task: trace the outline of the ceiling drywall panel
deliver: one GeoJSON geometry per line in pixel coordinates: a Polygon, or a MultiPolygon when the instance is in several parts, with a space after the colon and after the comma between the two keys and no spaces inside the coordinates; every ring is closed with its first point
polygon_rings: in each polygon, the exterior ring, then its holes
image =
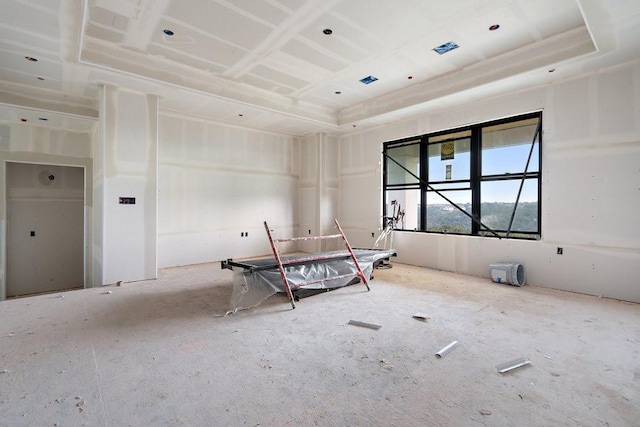
{"type": "Polygon", "coordinates": [[[59,99],[89,96],[96,100],[103,83],[161,95],[161,108],[185,113],[200,110],[205,98],[213,99],[206,115],[216,122],[226,120],[225,112],[251,107],[269,114],[259,117],[278,117],[272,127],[262,119],[253,125],[292,130],[303,136],[318,130],[341,133],[353,131],[352,124],[379,123],[429,108],[436,98],[441,106],[460,101],[475,87],[487,96],[499,96],[505,88],[539,84],[541,78],[532,71],[553,67],[559,71],[541,80],[552,81],[569,76],[563,71],[586,72],[639,57],[640,2],[633,0],[486,0],[431,1],[407,0],[399,4],[383,0],[273,0],[251,1],[209,0],[5,0],[0,18],[0,81],[33,91],[57,89],[59,99]],[[432,49],[451,40],[459,44],[459,48],[440,56],[432,49]],[[577,30],[589,35],[595,42],[574,43],[572,36],[577,30]],[[366,86],[358,80],[372,74],[379,80],[366,86]],[[177,94],[184,90],[192,95],[187,101],[177,94]],[[37,63],[26,62],[25,55],[39,58],[37,63]],[[490,25],[501,26],[490,32],[490,25]]]}

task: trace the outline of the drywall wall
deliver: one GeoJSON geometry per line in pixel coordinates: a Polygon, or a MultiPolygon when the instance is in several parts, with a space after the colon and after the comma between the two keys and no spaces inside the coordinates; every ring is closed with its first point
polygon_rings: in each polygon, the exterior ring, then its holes
{"type": "MultiPolygon", "coordinates": [[[[2,180],[0,187],[0,300],[6,298],[6,201],[6,162],[14,162],[83,167],[85,171],[85,179],[93,174],[93,163],[91,157],[92,149],[91,144],[92,138],[90,134],[36,126],[29,123],[17,123],[9,125],[0,125],[0,176],[2,180]]],[[[84,205],[85,223],[84,269],[85,273],[85,286],[92,286],[91,276],[94,265],[89,261],[92,255],[91,246],[92,235],[91,231],[93,198],[93,190],[90,184],[85,183],[84,205]]]]}
{"type": "MultiPolygon", "coordinates": [[[[255,256],[271,253],[263,222],[266,221],[277,239],[295,236],[298,229],[298,189],[300,169],[300,146],[292,137],[210,122],[162,112],[160,116],[158,240],[159,267],[165,267],[255,256]]],[[[294,246],[286,244],[279,246],[283,250],[291,250],[294,246]]]]}
{"type": "Polygon", "coordinates": [[[7,162],[6,168],[7,214],[7,297],[73,288],[80,288],[84,286],[84,168],[25,163],[7,162]]]}
{"type": "Polygon", "coordinates": [[[102,175],[94,178],[101,197],[102,211],[101,224],[96,222],[96,227],[102,229],[102,251],[101,256],[102,284],[150,279],[157,277],[157,159],[158,133],[158,100],[156,96],[137,93],[105,85],[101,93],[99,131],[95,139],[96,163],[100,162],[97,169],[102,175]],[[128,198],[131,203],[122,203],[120,198],[128,198]]]}
{"type": "MultiPolygon", "coordinates": [[[[297,233],[298,236],[311,236],[332,235],[337,233],[334,221],[337,217],[338,213],[339,181],[339,148],[337,138],[322,133],[302,138],[301,144],[300,201],[299,205],[300,219],[300,227],[297,233]]],[[[342,243],[336,239],[301,241],[298,246],[301,251],[312,253],[338,249],[342,247],[342,243]]]]}
{"type": "Polygon", "coordinates": [[[488,277],[488,264],[495,262],[519,262],[525,265],[528,283],[555,288],[640,302],[640,229],[637,218],[640,209],[640,60],[631,63],[548,86],[432,114],[341,138],[340,215],[351,239],[360,245],[371,245],[370,229],[380,227],[381,205],[381,153],[382,142],[543,109],[542,182],[542,237],[540,241],[525,241],[405,232],[396,232],[394,238],[399,261],[445,270],[488,277]],[[355,193],[369,209],[355,209],[350,201],[355,193]],[[563,255],[556,255],[558,246],[563,248],[563,255]]]}

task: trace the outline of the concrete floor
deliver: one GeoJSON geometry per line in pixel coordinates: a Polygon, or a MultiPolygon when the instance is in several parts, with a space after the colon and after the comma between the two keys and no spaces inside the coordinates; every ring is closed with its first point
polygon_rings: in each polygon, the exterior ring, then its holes
{"type": "Polygon", "coordinates": [[[159,280],[46,295],[0,302],[0,425],[5,426],[197,426],[378,425],[389,426],[454,425],[619,426],[640,425],[640,305],[527,286],[520,289],[472,277],[397,264],[390,270],[377,270],[369,293],[360,284],[301,300],[294,311],[281,296],[274,296],[258,307],[220,318],[213,313],[226,311],[231,288],[231,272],[220,270],[218,263],[163,270],[159,280]],[[494,366],[519,357],[529,357],[532,365],[501,375],[494,366]],[[434,357],[434,353],[455,339],[460,345],[443,358],[434,357]],[[347,324],[352,319],[382,325],[375,331],[347,324]],[[430,317],[426,322],[411,318],[418,311],[430,317]]]}

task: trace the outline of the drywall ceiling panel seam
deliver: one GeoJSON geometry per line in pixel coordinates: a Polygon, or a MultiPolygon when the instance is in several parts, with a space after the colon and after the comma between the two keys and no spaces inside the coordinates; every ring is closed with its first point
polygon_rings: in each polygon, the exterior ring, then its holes
{"type": "Polygon", "coordinates": [[[420,104],[468,89],[511,77],[532,70],[595,52],[593,43],[585,27],[581,27],[550,38],[542,42],[536,43],[473,65],[456,72],[441,76],[423,83],[390,93],[341,110],[338,114],[338,120],[339,126],[352,123],[406,108],[413,108],[420,104]]]}
{"type": "Polygon", "coordinates": [[[172,72],[161,70],[151,61],[143,65],[134,63],[136,58],[134,53],[116,49],[108,45],[104,45],[91,40],[85,40],[83,52],[80,62],[89,66],[132,77],[171,87],[186,89],[194,92],[275,112],[326,125],[337,126],[333,112],[313,105],[305,104],[284,96],[267,91],[248,88],[244,85],[230,80],[211,76],[207,79],[179,76],[172,72]],[[132,65],[138,68],[132,70],[132,65]]]}
{"type": "Polygon", "coordinates": [[[259,64],[251,70],[250,74],[254,75],[263,79],[274,82],[275,84],[287,86],[293,89],[298,89],[306,86],[310,84],[309,80],[300,79],[289,74],[278,70],[278,68],[266,66],[262,64],[259,64]]]}
{"type": "Polygon", "coordinates": [[[44,115],[49,112],[74,118],[85,118],[96,120],[98,119],[98,110],[84,107],[57,104],[50,102],[43,102],[23,97],[15,96],[5,96],[8,95],[0,91],[0,105],[12,108],[18,108],[42,113],[44,115]]]}
{"type": "Polygon", "coordinates": [[[223,76],[237,78],[250,70],[261,61],[283,46],[297,34],[300,30],[308,25],[319,16],[325,13],[341,0],[309,0],[305,5],[288,18],[280,25],[261,43],[246,56],[227,71],[223,76]]]}
{"type": "Polygon", "coordinates": [[[158,25],[161,21],[164,14],[171,0],[138,0],[138,10],[135,16],[129,18],[129,25],[124,37],[124,44],[141,50],[145,50],[151,41],[152,37],[158,29],[158,25]]]}
{"type": "Polygon", "coordinates": [[[40,91],[44,96],[40,97],[36,96],[28,96],[24,94],[18,94],[0,90],[0,103],[21,106],[27,108],[36,109],[40,108],[49,111],[56,111],[73,115],[89,117],[93,118],[97,117],[97,109],[93,106],[81,100],[76,103],[69,102],[73,98],[66,98],[66,102],[60,102],[61,95],[54,98],[44,99],[51,91],[40,91]]]}
{"type": "Polygon", "coordinates": [[[26,85],[5,81],[0,81],[0,93],[8,93],[13,95],[36,99],[44,101],[58,102],[59,104],[63,99],[66,104],[92,108],[97,107],[97,102],[95,98],[91,97],[76,95],[64,94],[57,90],[26,85]]]}
{"type": "Polygon", "coordinates": [[[0,23],[7,24],[26,30],[39,33],[47,34],[55,38],[59,37],[58,16],[49,10],[41,10],[35,13],[33,5],[21,3],[12,2],[11,7],[3,7],[2,10],[3,13],[0,19],[0,23]]]}
{"type": "Polygon", "coordinates": [[[285,69],[289,75],[296,77],[302,80],[308,79],[311,75],[315,80],[319,77],[326,79],[332,75],[330,71],[315,64],[310,63],[292,55],[290,55],[282,51],[278,51],[263,61],[263,65],[275,69],[285,69]]]}
{"type": "MultiPolygon", "coordinates": [[[[265,11],[256,11],[259,13],[252,12],[237,6],[232,2],[224,0],[215,0],[216,2],[237,13],[243,16],[261,24],[268,27],[272,28],[276,27],[278,23],[261,18],[265,11]]],[[[249,5],[252,7],[262,7],[265,5],[273,6],[265,1],[261,1],[259,2],[246,2],[244,5],[245,7],[249,5]]],[[[285,14],[288,14],[280,8],[273,8],[285,14]]]]}
{"type": "Polygon", "coordinates": [[[99,7],[106,10],[109,10],[120,15],[127,17],[133,16],[138,10],[138,8],[134,1],[126,0],[92,0],[92,7],[99,7]]]}
{"type": "MultiPolygon", "coordinates": [[[[89,70],[77,62],[81,50],[80,40],[84,32],[83,19],[83,11],[70,2],[62,0],[59,12],[60,40],[60,47],[59,56],[63,59],[62,74],[62,89],[75,95],[84,94],[89,85],[85,83],[88,79],[89,70]]],[[[93,99],[93,103],[97,102],[93,99]]]]}
{"type": "Polygon", "coordinates": [[[0,39],[2,39],[2,46],[1,50],[7,50],[8,47],[13,47],[19,50],[19,52],[23,57],[25,52],[29,52],[34,56],[39,57],[45,55],[53,58],[57,58],[56,54],[59,49],[59,43],[58,39],[41,33],[38,33],[19,27],[0,24],[0,39]]]}
{"type": "Polygon", "coordinates": [[[587,28],[596,48],[598,52],[605,53],[614,50],[617,46],[617,42],[616,37],[612,29],[611,21],[611,17],[607,9],[606,3],[601,0],[577,0],[581,12],[587,28]]]}
{"type": "Polygon", "coordinates": [[[210,72],[219,74],[225,70],[231,65],[234,59],[232,58],[237,49],[223,43],[216,39],[210,39],[211,50],[202,55],[198,51],[199,48],[194,44],[178,46],[173,46],[168,44],[152,42],[147,48],[147,53],[159,59],[165,59],[170,64],[182,66],[185,65],[195,68],[196,72],[205,73],[210,72]],[[182,61],[181,56],[190,59],[191,63],[186,63],[182,61]],[[199,64],[199,66],[195,66],[191,64],[199,64]]]}
{"type": "MultiPolygon", "coordinates": [[[[0,48],[1,52],[17,55],[21,61],[25,61],[25,52],[39,60],[37,61],[59,62],[59,56],[57,50],[59,49],[52,50],[53,46],[48,46],[36,41],[33,45],[29,45],[12,40],[4,39],[0,48]]],[[[46,39],[51,42],[51,39],[35,34],[23,32],[31,36],[40,39],[46,39]]],[[[7,57],[3,58],[3,63],[6,63],[7,57]]],[[[37,64],[36,67],[39,66],[41,68],[43,64],[37,64]]],[[[59,45],[56,42],[55,45],[59,45]]]]}
{"type": "Polygon", "coordinates": [[[531,35],[536,42],[539,42],[543,40],[543,37],[540,33],[532,23],[528,16],[523,9],[523,7],[520,2],[516,2],[511,5],[511,9],[516,17],[517,17],[522,26],[526,28],[527,32],[531,35]]]}

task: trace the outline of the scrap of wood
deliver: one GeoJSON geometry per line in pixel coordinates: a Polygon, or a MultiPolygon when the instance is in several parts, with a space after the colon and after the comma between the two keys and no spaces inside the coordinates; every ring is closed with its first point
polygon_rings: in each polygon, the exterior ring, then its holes
{"type": "Polygon", "coordinates": [[[363,327],[376,330],[381,328],[381,326],[379,325],[363,322],[355,320],[350,320],[348,323],[352,325],[363,327]]]}

